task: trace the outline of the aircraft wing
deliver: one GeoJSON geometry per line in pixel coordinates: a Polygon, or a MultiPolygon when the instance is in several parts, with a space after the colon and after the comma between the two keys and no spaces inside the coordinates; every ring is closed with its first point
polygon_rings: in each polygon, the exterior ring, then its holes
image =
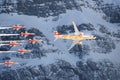
{"type": "Polygon", "coordinates": [[[69,50],[75,46],[79,41],[80,40],[75,40],[77,41],[73,41],[72,45],[70,46],[68,50],[69,50]]]}
{"type": "Polygon", "coordinates": [[[9,67],[10,67],[14,64],[8,64],[10,65],[5,65],[9,67]]]}
{"type": "Polygon", "coordinates": [[[75,35],[79,35],[80,32],[77,27],[74,21],[72,23],[74,27],[75,33],[75,35]]]}

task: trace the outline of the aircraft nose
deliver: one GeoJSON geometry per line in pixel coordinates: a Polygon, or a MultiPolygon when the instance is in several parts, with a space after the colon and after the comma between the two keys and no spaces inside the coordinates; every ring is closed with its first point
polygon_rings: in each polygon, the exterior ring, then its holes
{"type": "Polygon", "coordinates": [[[28,50],[28,52],[31,52],[33,50],[28,50]]]}

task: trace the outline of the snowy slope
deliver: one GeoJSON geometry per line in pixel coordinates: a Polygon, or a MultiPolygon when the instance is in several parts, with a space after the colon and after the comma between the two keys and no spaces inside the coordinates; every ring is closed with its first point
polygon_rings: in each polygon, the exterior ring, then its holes
{"type": "Polygon", "coordinates": [[[119,2],[120,4],[120,0],[113,0],[115,1],[111,0],[104,0],[105,3],[111,4],[120,5],[119,2]]]}
{"type": "MultiPolygon", "coordinates": [[[[39,49],[42,50],[45,55],[39,58],[37,57],[33,58],[31,53],[26,53],[26,55],[19,55],[19,57],[15,57],[17,53],[11,54],[0,54],[0,62],[3,62],[2,57],[6,56],[10,56],[11,57],[11,61],[15,61],[20,63],[11,67],[10,70],[14,70],[12,71],[8,72],[4,72],[0,75],[0,79],[1,77],[5,79],[4,75],[10,77],[8,76],[9,74],[11,79],[11,74],[15,79],[20,80],[48,80],[58,80],[60,76],[60,80],[93,80],[93,78],[96,80],[101,80],[99,79],[108,80],[119,80],[119,68],[113,67],[115,66],[111,64],[120,65],[120,48],[120,25],[118,24],[114,24],[106,21],[104,18],[107,17],[102,11],[102,10],[98,11],[94,9],[97,8],[95,4],[96,4],[95,1],[91,0],[77,0],[75,1],[79,4],[84,4],[84,6],[80,6],[81,10],[71,9],[66,9],[65,13],[55,16],[42,17],[32,16],[21,14],[23,15],[19,15],[16,13],[4,14],[0,14],[0,25],[3,26],[11,26],[17,24],[25,25],[27,30],[31,29],[32,28],[36,28],[46,36],[42,38],[44,39],[44,38],[48,39],[49,43],[48,45],[46,40],[42,43],[38,43],[40,44],[39,49]],[[83,46],[76,45],[71,51],[68,51],[68,48],[71,46],[72,42],[71,40],[64,40],[58,39],[58,40],[54,42],[54,36],[53,32],[54,30],[58,30],[58,26],[60,28],[62,27],[64,29],[63,25],[66,25],[68,28],[73,29],[72,22],[73,20],[82,32],[86,35],[93,35],[97,37],[97,39],[88,41],[87,40],[81,41],[83,42],[83,46]],[[89,28],[92,25],[93,30],[85,29],[81,27],[84,27],[89,28]],[[72,76],[72,79],[69,79],[69,76],[72,76]],[[79,56],[80,54],[84,56],[81,57],[79,56]],[[26,58],[27,54],[30,57],[26,58]],[[12,75],[14,74],[18,74],[16,76],[12,75]],[[59,61],[63,59],[63,62],[59,61]],[[106,59],[109,62],[105,62],[106,59]],[[52,72],[51,68],[53,68],[53,72],[52,72]],[[118,70],[118,73],[115,72],[118,70]],[[87,46],[87,48],[83,47],[87,46]],[[54,72],[55,69],[56,72],[54,72]]],[[[25,40],[25,44],[21,46],[17,47],[12,47],[11,50],[16,50],[21,49],[27,45],[29,43],[25,40]]],[[[113,3],[117,5],[119,5],[119,0],[115,0],[114,2],[111,0],[104,0],[104,4],[109,3],[113,3]]],[[[0,66],[1,71],[5,71],[8,70],[4,65],[0,66]]],[[[64,31],[68,33],[70,32],[66,30],[65,30],[64,31]]]]}
{"type": "MultiPolygon", "coordinates": [[[[97,12],[89,8],[86,8],[82,7],[82,9],[83,11],[69,10],[64,14],[59,15],[59,19],[57,21],[53,21],[54,18],[56,18],[56,17],[40,18],[38,18],[34,16],[28,16],[24,15],[12,14],[12,16],[7,14],[1,14],[0,17],[1,25],[9,25],[20,24],[25,25],[28,29],[33,27],[38,29],[43,32],[43,33],[50,41],[52,43],[60,50],[64,53],[67,53],[63,55],[63,56],[61,55],[61,59],[62,58],[67,61],[72,63],[72,64],[74,63],[69,60],[70,58],[71,57],[64,58],[64,55],[68,54],[69,53],[67,49],[68,49],[68,48],[71,44],[71,42],[67,41],[66,43],[62,41],[64,40],[59,40],[55,42],[53,41],[54,39],[53,28],[57,28],[55,27],[62,25],[60,26],[65,25],[72,25],[72,23],[70,23],[74,20],[75,21],[77,25],[83,23],[89,23],[93,24],[95,29],[97,30],[100,28],[96,25],[101,24],[105,26],[112,32],[117,32],[115,31],[119,28],[113,24],[111,24],[107,22],[102,18],[104,14],[102,13],[97,12]]],[[[117,50],[113,50],[115,51],[113,52],[109,54],[102,54],[91,52],[91,54],[89,54],[87,58],[91,58],[96,60],[107,59],[111,60],[113,63],[113,61],[112,57],[116,59],[120,59],[118,58],[113,57],[115,56],[120,57],[118,51],[119,53],[119,49],[115,49],[117,50]],[[95,57],[97,56],[102,56],[100,57],[95,57]],[[115,55],[114,53],[115,52],[115,55]]],[[[47,57],[48,59],[44,58],[47,60],[45,62],[49,61],[50,59],[52,62],[53,58],[52,56],[48,55],[47,57]]],[[[102,34],[100,32],[96,31],[94,31],[94,33],[98,34],[102,34]]],[[[57,59],[57,56],[60,56],[60,55],[54,55],[54,58],[57,59]]],[[[90,44],[94,43],[95,42],[91,41],[90,44]]],[[[116,60],[114,61],[119,63],[119,61],[116,60]]],[[[73,59],[75,64],[76,60],[73,59]]],[[[87,30],[85,34],[87,35],[87,30]]],[[[24,59],[23,61],[19,60],[22,62],[24,62],[24,59]]],[[[32,62],[31,64],[33,64],[32,62]]],[[[42,64],[44,64],[43,62],[42,64]]],[[[59,60],[59,57],[58,58],[59,60]]]]}

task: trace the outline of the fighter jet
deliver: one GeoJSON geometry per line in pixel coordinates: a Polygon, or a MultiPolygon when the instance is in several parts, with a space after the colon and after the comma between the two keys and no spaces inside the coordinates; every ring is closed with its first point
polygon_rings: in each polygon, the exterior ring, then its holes
{"type": "Polygon", "coordinates": [[[15,64],[18,64],[18,62],[6,61],[4,63],[0,63],[1,64],[3,64],[9,67],[10,67],[15,64]]]}
{"type": "Polygon", "coordinates": [[[74,34],[62,35],[58,32],[56,31],[54,31],[55,36],[55,40],[53,41],[55,41],[59,38],[64,39],[73,40],[73,43],[68,50],[69,50],[75,46],[77,44],[82,45],[82,42],[79,41],[84,40],[91,40],[96,38],[97,37],[86,35],[85,35],[81,32],[79,31],[74,21],[71,23],[73,24],[75,33],[74,34]]]}
{"type": "Polygon", "coordinates": [[[41,42],[43,40],[32,39],[27,40],[31,43],[33,43],[33,44],[37,42],[41,42]]]}
{"type": "Polygon", "coordinates": [[[0,46],[8,45],[11,46],[16,47],[14,46],[18,46],[23,43],[10,42],[9,44],[0,44],[0,46]]]}
{"type": "Polygon", "coordinates": [[[13,28],[14,30],[18,30],[26,27],[24,26],[19,25],[15,25],[11,27],[0,27],[0,29],[8,29],[13,28]]]}
{"type": "Polygon", "coordinates": [[[13,29],[18,30],[26,27],[24,26],[19,25],[16,25],[12,26],[13,29]]]}
{"type": "Polygon", "coordinates": [[[18,49],[18,51],[16,52],[23,54],[29,52],[31,52],[31,50],[22,49],[18,49]]]}
{"type": "Polygon", "coordinates": [[[5,41],[1,40],[0,39],[0,43],[7,43],[11,42],[20,43],[24,42],[24,40],[3,40],[5,41]]]}
{"type": "Polygon", "coordinates": [[[21,43],[10,42],[9,45],[10,46],[19,46],[21,43]]]}
{"type": "Polygon", "coordinates": [[[35,33],[31,33],[25,32],[24,34],[22,31],[20,35],[24,37],[30,36],[31,35],[35,35],[35,33]]]}

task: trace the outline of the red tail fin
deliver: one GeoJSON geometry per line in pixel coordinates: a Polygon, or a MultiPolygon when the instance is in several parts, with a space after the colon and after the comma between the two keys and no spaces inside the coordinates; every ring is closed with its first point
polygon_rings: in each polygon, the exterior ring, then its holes
{"type": "Polygon", "coordinates": [[[25,33],[21,32],[21,36],[24,36],[24,34],[25,33]]]}
{"type": "Polygon", "coordinates": [[[61,35],[59,32],[55,31],[54,30],[54,34],[57,35],[61,35]]]}

